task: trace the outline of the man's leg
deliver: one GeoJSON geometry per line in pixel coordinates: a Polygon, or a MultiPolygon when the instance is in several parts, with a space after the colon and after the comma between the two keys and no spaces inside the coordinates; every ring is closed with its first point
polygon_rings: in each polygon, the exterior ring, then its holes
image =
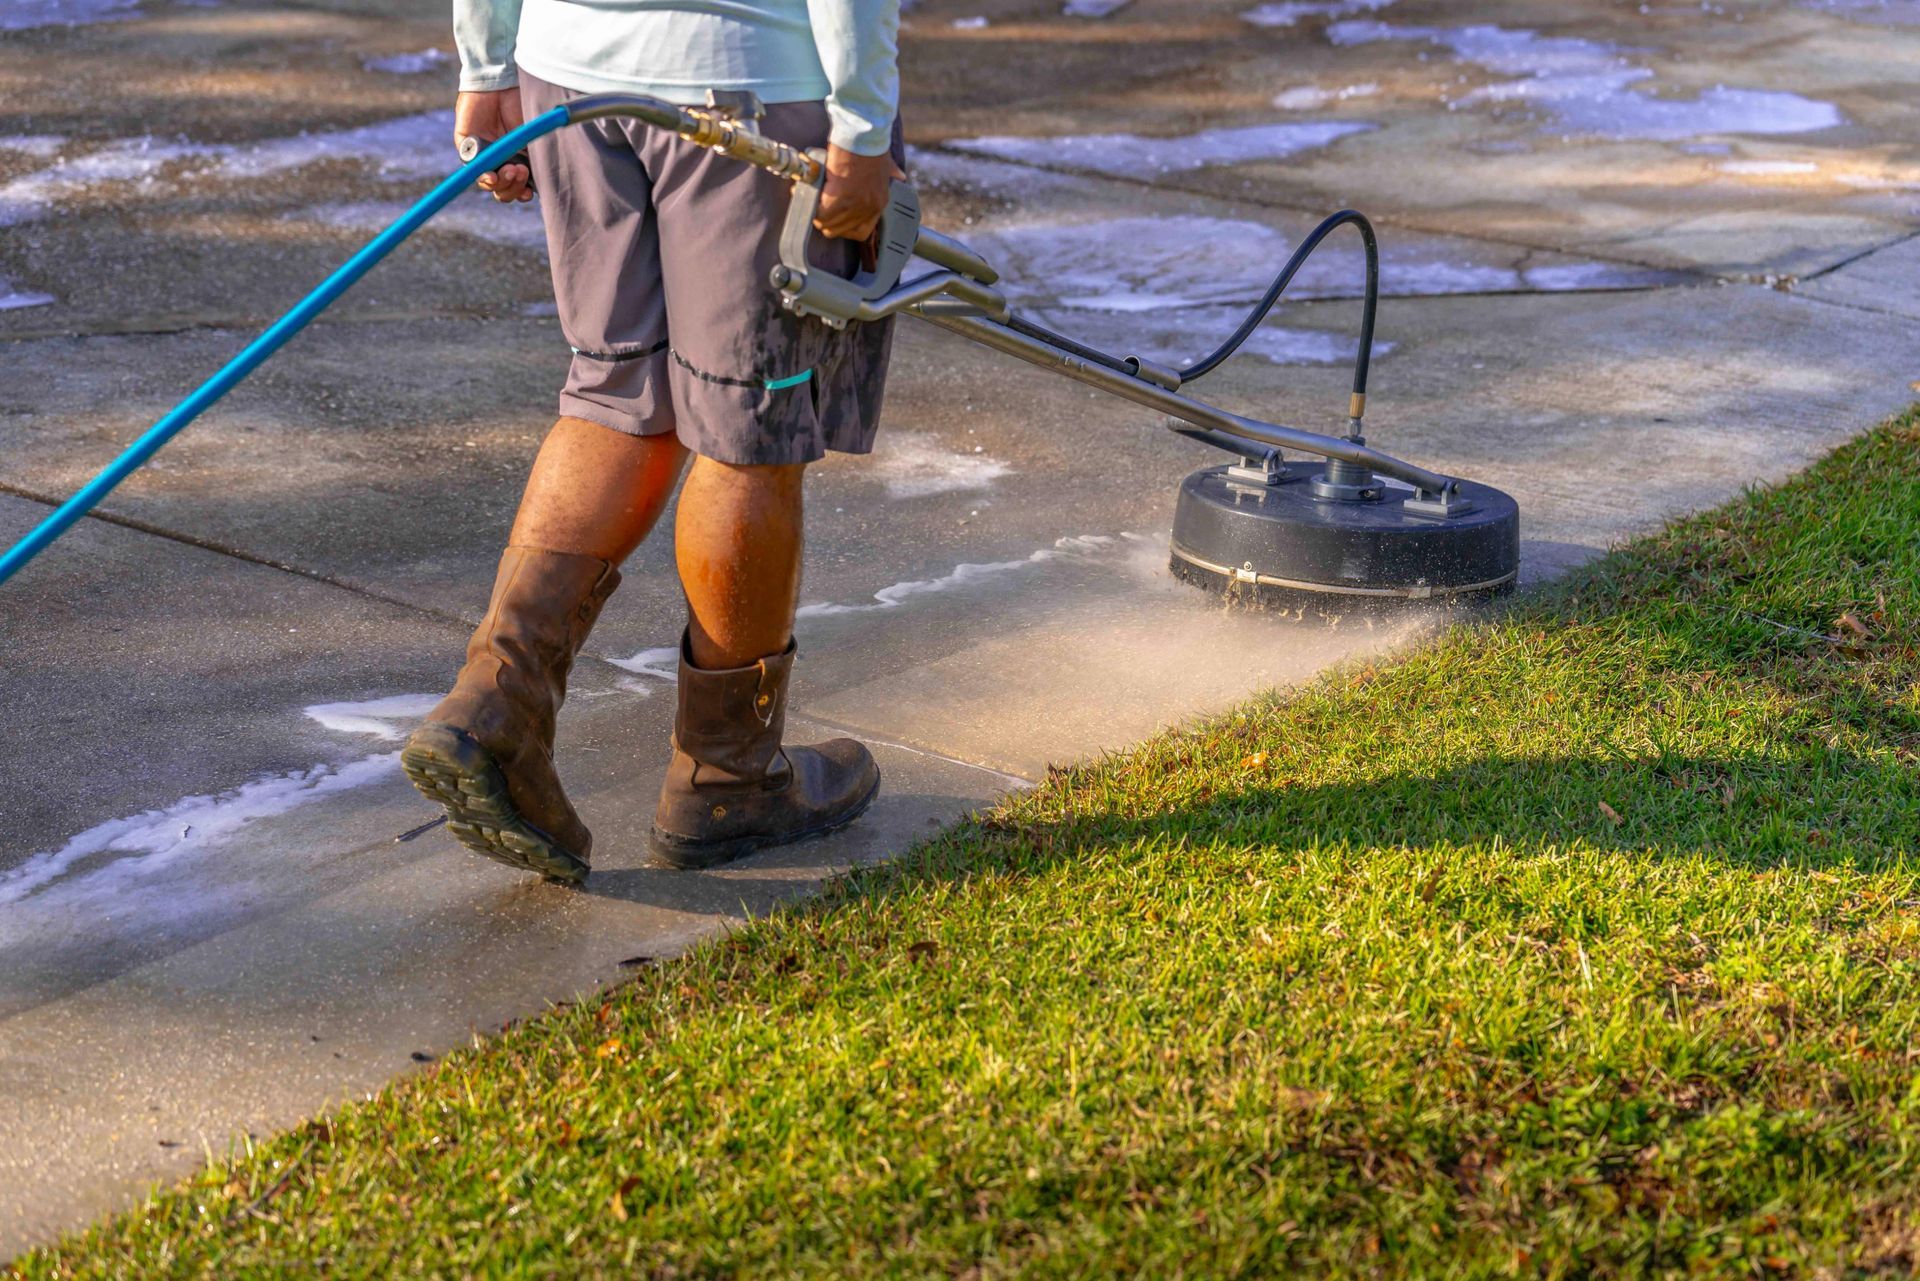
{"type": "Polygon", "coordinates": [[[666,508],[688,454],[672,433],[650,436],[632,436],[577,418],[561,417],[544,441],[525,488],[508,543],[588,556],[619,565],[638,547],[666,508]]]}
{"type": "Polygon", "coordinates": [[[690,616],[679,665],[679,701],[671,759],[650,841],[656,857],[678,868],[707,867],[759,849],[829,832],[859,817],[878,791],[880,773],[869,751],[850,738],[804,747],[783,744],[788,691],[795,652],[791,631],[801,578],[803,465],[734,465],[698,457],[682,491],[676,525],[676,555],[690,616]]]}
{"type": "MultiPolygon", "coordinates": [[[[762,848],[832,831],[856,819],[877,793],[881,776],[870,752],[850,738],[803,746],[784,743],[785,715],[795,654],[792,626],[800,578],[802,468],[828,451],[864,452],[871,446],[884,374],[884,325],[844,333],[783,309],[765,283],[779,260],[789,187],[658,129],[634,139],[655,189],[670,347],[667,373],[679,436],[698,456],[680,497],[676,554],[691,618],[681,648],[674,748],[650,837],[655,858],[677,867],[707,867],[762,848]]],[[[831,126],[826,106],[817,102],[771,105],[760,123],[767,136],[804,148],[826,143],[831,126]]],[[[859,258],[852,242],[828,240],[813,262],[821,270],[845,271],[859,258]]]]}
{"type": "Polygon", "coordinates": [[[803,465],[733,465],[698,457],[687,479],[676,518],[675,541],[678,569],[689,608],[688,644],[693,665],[708,670],[739,668],[784,650],[791,637],[800,581],[803,544],[803,465]]]}
{"type": "Polygon", "coordinates": [[[670,499],[687,454],[672,435],[633,436],[576,418],[561,418],[549,434],[529,477],[486,615],[468,644],[466,661],[451,691],[407,742],[401,764],[418,789],[447,808],[449,831],[471,849],[503,862],[571,882],[586,876],[592,837],[566,796],[552,762],[556,717],[575,655],[619,579],[618,566],[646,536],[670,499]]]}

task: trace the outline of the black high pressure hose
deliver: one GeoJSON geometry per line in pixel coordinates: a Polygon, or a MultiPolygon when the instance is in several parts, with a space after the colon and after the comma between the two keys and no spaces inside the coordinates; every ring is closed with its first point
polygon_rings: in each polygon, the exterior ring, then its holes
{"type": "MultiPolygon", "coordinates": [[[[1183,383],[1193,382],[1218,368],[1257,330],[1306,261],[1333,230],[1351,222],[1362,237],[1367,267],[1359,352],[1356,356],[1352,391],[1356,397],[1365,397],[1378,301],[1379,268],[1377,238],[1371,223],[1359,212],[1348,208],[1326,218],[1306,237],[1238,328],[1214,351],[1179,372],[1183,383]]],[[[1120,372],[1135,373],[1130,363],[1012,314],[1005,323],[1015,331],[1062,348],[1083,359],[1120,372]]]]}
{"type": "Polygon", "coordinates": [[[1300,269],[1325,238],[1343,224],[1354,224],[1363,240],[1366,265],[1366,280],[1359,350],[1356,357],[1352,391],[1357,396],[1365,396],[1378,300],[1379,260],[1376,234],[1366,216],[1349,208],[1327,217],[1305,238],[1263,296],[1234,333],[1213,352],[1182,371],[1182,382],[1191,382],[1205,376],[1227,360],[1258,328],[1300,269]]]}

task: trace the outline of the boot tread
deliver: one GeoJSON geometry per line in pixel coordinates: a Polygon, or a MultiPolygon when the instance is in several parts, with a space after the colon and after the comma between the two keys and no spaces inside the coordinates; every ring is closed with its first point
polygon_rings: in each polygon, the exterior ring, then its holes
{"type": "Polygon", "coordinates": [[[505,778],[489,753],[469,734],[455,726],[429,723],[414,732],[401,752],[401,767],[418,791],[447,810],[447,830],[468,849],[505,865],[536,873],[554,881],[576,885],[585,880],[589,864],[525,819],[514,805],[505,778]]]}

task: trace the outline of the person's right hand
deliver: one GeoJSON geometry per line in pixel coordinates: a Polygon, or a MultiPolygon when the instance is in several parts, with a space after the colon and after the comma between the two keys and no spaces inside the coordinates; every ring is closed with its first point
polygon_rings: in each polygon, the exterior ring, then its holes
{"type": "Polygon", "coordinates": [[[906,175],[888,154],[865,156],[828,145],[822,193],[813,226],[826,236],[865,242],[870,239],[889,202],[891,179],[905,179],[906,175]]]}
{"type": "MultiPolygon", "coordinates": [[[[515,87],[496,91],[460,92],[456,100],[454,129],[456,148],[463,137],[475,138],[490,144],[525,122],[519,89],[515,87]]],[[[492,173],[481,175],[476,184],[502,202],[528,201],[534,197],[530,170],[523,164],[509,164],[492,173]]]]}

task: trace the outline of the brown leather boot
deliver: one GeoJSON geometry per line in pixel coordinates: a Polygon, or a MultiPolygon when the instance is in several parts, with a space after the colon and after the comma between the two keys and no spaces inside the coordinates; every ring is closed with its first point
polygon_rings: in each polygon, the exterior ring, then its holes
{"type": "Polygon", "coordinates": [[[490,858],[561,881],[578,884],[587,875],[592,836],[567,799],[552,763],[555,724],[572,661],[621,577],[613,564],[593,557],[515,546],[502,556],[489,609],[469,643],[466,660],[453,689],[410,737],[401,755],[402,768],[422,794],[446,807],[449,831],[467,847],[490,858]]]}
{"type": "Polygon", "coordinates": [[[709,867],[759,849],[828,833],[855,820],[879,791],[880,771],[866,747],[850,739],[837,739],[812,747],[782,747],[787,694],[796,646],[744,668],[715,671],[694,668],[683,636],[679,668],[679,698],[672,757],[650,835],[654,856],[677,868],[709,867]]]}

